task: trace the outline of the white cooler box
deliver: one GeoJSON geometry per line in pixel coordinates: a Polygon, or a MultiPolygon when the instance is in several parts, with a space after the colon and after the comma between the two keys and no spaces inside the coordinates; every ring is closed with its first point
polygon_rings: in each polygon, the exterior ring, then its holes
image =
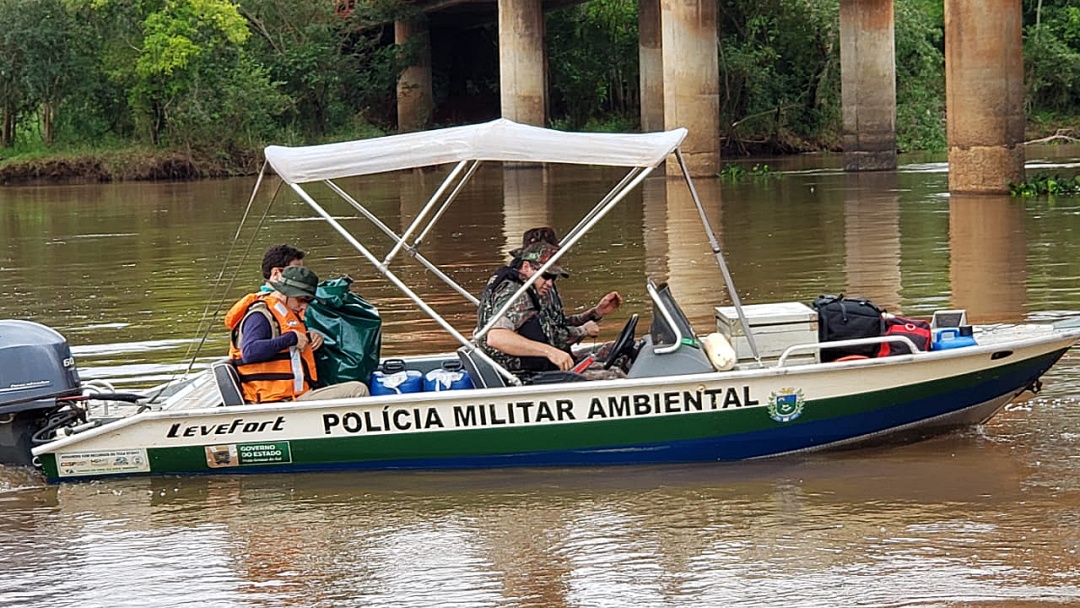
{"type": "MultiPolygon", "coordinates": [[[[753,333],[760,356],[764,359],[779,358],[788,347],[798,344],[816,343],[818,339],[818,316],[815,310],[799,301],[767,304],[744,305],[742,309],[753,333]]],[[[716,307],[717,330],[730,341],[740,362],[754,360],[753,354],[738,317],[735,307],[716,307]]],[[[817,352],[801,352],[789,358],[790,362],[811,363],[817,361],[817,352]]]]}

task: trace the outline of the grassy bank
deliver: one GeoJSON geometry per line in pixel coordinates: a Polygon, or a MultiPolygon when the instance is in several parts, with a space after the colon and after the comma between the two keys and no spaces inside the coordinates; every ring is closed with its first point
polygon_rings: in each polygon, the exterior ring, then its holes
{"type": "Polygon", "coordinates": [[[248,175],[257,172],[260,161],[260,152],[202,154],[190,151],[133,148],[101,151],[85,150],[60,152],[53,154],[39,152],[25,153],[0,160],[0,185],[51,183],[88,183],[118,181],[156,180],[181,180],[248,175]]]}
{"type": "MultiPolygon", "coordinates": [[[[0,150],[0,185],[51,183],[88,183],[118,181],[161,180],[184,180],[256,174],[262,162],[262,150],[238,152],[181,150],[162,150],[145,147],[125,147],[119,145],[114,148],[55,150],[44,148],[29,150],[0,150]]],[[[721,141],[721,158],[729,159],[753,156],[792,154],[822,150],[841,151],[837,142],[824,137],[819,141],[798,140],[746,142],[721,141]]],[[[1044,114],[1033,116],[1027,124],[1026,135],[1027,141],[1053,144],[1077,143],[1080,139],[1080,117],[1044,114]]],[[[365,129],[351,137],[376,136],[384,134],[374,129],[365,129]]]]}

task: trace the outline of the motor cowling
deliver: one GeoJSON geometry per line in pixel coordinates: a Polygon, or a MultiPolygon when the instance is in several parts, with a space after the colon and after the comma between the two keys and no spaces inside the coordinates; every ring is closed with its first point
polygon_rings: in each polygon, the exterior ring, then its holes
{"type": "Polygon", "coordinates": [[[47,399],[79,393],[80,382],[76,366],[69,347],[62,335],[49,327],[33,322],[18,320],[0,320],[0,413],[19,410],[19,405],[41,399],[47,399]]]}
{"type": "Polygon", "coordinates": [[[40,427],[45,416],[58,406],[56,398],[80,394],[81,390],[77,369],[69,347],[62,335],[47,326],[23,320],[0,320],[0,464],[30,464],[31,437],[40,427]]]}

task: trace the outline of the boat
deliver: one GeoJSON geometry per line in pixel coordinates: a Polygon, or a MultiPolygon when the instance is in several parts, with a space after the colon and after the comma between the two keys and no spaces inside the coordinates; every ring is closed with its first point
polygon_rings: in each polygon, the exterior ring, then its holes
{"type": "Polygon", "coordinates": [[[416,305],[461,345],[456,351],[397,358],[397,369],[423,373],[457,364],[469,376],[471,388],[338,399],[257,404],[242,403],[231,366],[222,362],[151,389],[121,393],[82,382],[63,336],[51,329],[25,320],[0,321],[0,462],[37,466],[50,482],[137,475],[238,474],[292,471],[566,466],[737,461],[920,438],[984,423],[1022,393],[1039,391],[1041,377],[1080,339],[1080,319],[1049,323],[967,325],[964,311],[939,311],[934,320],[936,334],[966,338],[954,348],[921,348],[907,336],[888,334],[830,341],[819,340],[816,311],[800,302],[742,304],[680,148],[686,129],[644,134],[569,133],[499,120],[488,123],[306,147],[269,146],[254,192],[270,181],[270,171],[416,305]],[[652,310],[649,324],[638,333],[639,310],[623,326],[604,365],[623,367],[626,377],[591,380],[572,372],[546,372],[523,378],[498,365],[475,345],[479,335],[449,323],[394,271],[395,257],[409,255],[474,305],[478,299],[422,253],[423,239],[450,207],[482,163],[568,163],[621,168],[626,172],[565,236],[557,253],[514,296],[518,297],[657,168],[677,167],[696,205],[727,291],[714,328],[693,328],[669,285],[645,279],[652,310]],[[399,235],[347,189],[374,174],[434,167],[446,176],[399,235]],[[327,196],[370,221],[394,241],[389,253],[379,258],[326,209],[327,196]],[[825,349],[902,344],[903,355],[825,359],[825,349]]]}

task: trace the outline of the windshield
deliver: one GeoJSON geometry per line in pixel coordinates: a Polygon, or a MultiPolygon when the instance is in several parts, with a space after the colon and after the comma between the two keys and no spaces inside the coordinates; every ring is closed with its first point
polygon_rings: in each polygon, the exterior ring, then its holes
{"type": "Polygon", "coordinates": [[[657,346],[669,346],[677,344],[680,335],[682,339],[689,339],[691,343],[696,342],[696,336],[688,319],[675,300],[666,282],[655,288],[653,318],[650,333],[653,344],[657,346]],[[670,324],[674,322],[674,327],[670,324]]]}

